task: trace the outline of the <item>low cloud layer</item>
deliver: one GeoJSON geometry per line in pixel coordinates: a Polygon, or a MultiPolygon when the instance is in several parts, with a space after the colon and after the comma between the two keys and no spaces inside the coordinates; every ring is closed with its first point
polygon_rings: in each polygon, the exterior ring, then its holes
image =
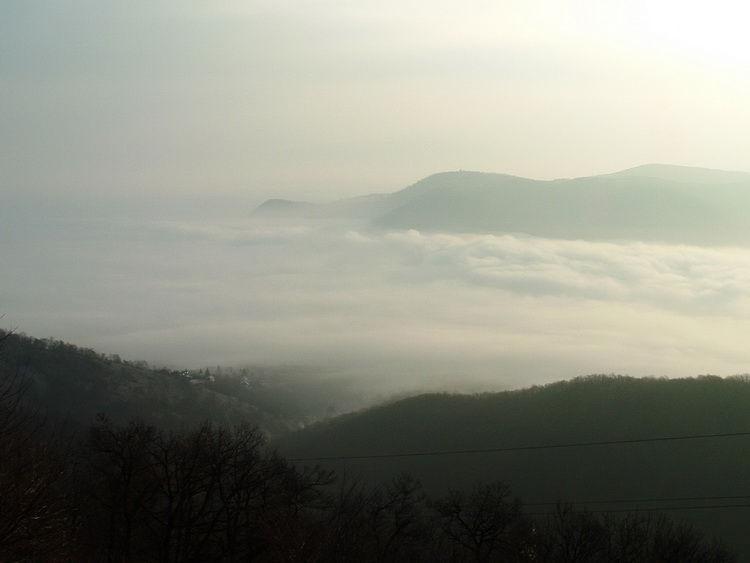
{"type": "Polygon", "coordinates": [[[638,243],[596,243],[504,235],[430,235],[417,232],[374,233],[355,225],[312,223],[283,224],[245,219],[230,222],[148,221],[120,217],[108,220],[19,222],[5,234],[0,295],[3,323],[38,337],[52,336],[128,358],[175,366],[240,365],[247,363],[300,363],[327,366],[338,373],[359,374],[404,387],[470,389],[516,387],[590,373],[679,376],[745,373],[750,363],[745,337],[750,327],[750,249],[673,246],[638,243]]]}

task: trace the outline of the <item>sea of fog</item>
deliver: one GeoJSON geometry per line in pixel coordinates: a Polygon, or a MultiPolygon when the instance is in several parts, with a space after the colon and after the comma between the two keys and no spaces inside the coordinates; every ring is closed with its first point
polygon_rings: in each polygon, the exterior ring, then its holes
{"type": "Polygon", "coordinates": [[[729,375],[750,372],[750,248],[715,248],[624,242],[600,242],[544,239],[515,234],[487,235],[373,231],[355,222],[285,221],[253,218],[249,209],[225,214],[152,210],[76,208],[48,204],[39,208],[27,207],[3,213],[1,228],[0,310],[3,325],[37,337],[53,337],[132,360],[143,359],[156,366],[195,367],[258,364],[302,364],[389,382],[396,388],[507,389],[592,373],[616,373],[645,376],[729,375]]]}

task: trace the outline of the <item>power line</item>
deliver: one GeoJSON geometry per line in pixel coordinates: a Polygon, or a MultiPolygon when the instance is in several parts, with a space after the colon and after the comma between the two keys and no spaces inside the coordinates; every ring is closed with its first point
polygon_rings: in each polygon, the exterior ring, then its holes
{"type": "MultiPolygon", "coordinates": [[[[729,496],[713,496],[691,497],[667,497],[661,498],[602,500],[586,501],[579,501],[565,502],[562,504],[577,505],[608,504],[643,503],[660,502],[684,502],[728,500],[750,499],[750,495],[733,495],[729,496]]],[[[559,504],[559,502],[550,502],[524,503],[525,507],[542,506],[550,506],[559,504]]]]}
{"type": "Polygon", "coordinates": [[[691,435],[667,437],[599,441],[541,445],[517,446],[497,448],[455,450],[445,450],[429,452],[413,452],[378,454],[327,456],[296,458],[288,458],[290,462],[359,460],[395,458],[422,457],[452,455],[460,455],[513,452],[561,448],[569,448],[632,444],[719,438],[750,436],[750,432],[735,432],[733,433],[726,433],[691,435]]]}
{"type": "MultiPolygon", "coordinates": [[[[539,450],[561,448],[569,448],[665,442],[750,436],[750,432],[735,432],[731,433],[699,434],[679,436],[582,442],[476,449],[434,451],[430,452],[409,452],[381,454],[327,456],[299,458],[288,458],[289,462],[363,460],[454,455],[462,455],[539,450]]],[[[583,505],[630,504],[664,502],[669,503],[732,500],[749,499],[750,495],[729,495],[721,496],[654,498],[583,501],[570,502],[571,505],[583,505]]],[[[740,504],[708,504],[673,506],[675,505],[622,508],[606,508],[593,510],[598,513],[620,513],[688,510],[750,508],[750,502],[740,504]]],[[[540,506],[555,506],[558,502],[523,504],[527,507],[540,506]]],[[[555,514],[547,511],[525,513],[530,516],[555,514]]]]}
{"type": "MultiPolygon", "coordinates": [[[[564,501],[560,500],[553,502],[521,503],[522,508],[550,506],[584,506],[584,510],[591,512],[602,513],[633,512],[647,512],[667,510],[685,510],[727,508],[741,508],[750,507],[750,504],[719,504],[681,505],[621,508],[617,507],[588,510],[588,505],[594,505],[646,503],[662,502],[669,503],[685,502],[731,500],[750,499],[750,495],[733,495],[727,496],[679,497],[669,497],[646,499],[630,499],[583,501],[564,501]]],[[[527,515],[535,515],[556,514],[554,511],[544,510],[546,511],[523,512],[527,515]]],[[[482,506],[479,504],[470,504],[474,509],[482,506]]]]}
{"type": "MultiPolygon", "coordinates": [[[[717,504],[715,505],[699,505],[677,506],[646,507],[607,509],[599,509],[591,512],[610,514],[608,513],[626,513],[649,512],[675,511],[684,510],[719,509],[742,508],[750,508],[750,504],[717,504]]],[[[524,514],[528,516],[552,515],[556,512],[544,511],[546,512],[525,512],[524,514]]]]}
{"type": "MultiPolygon", "coordinates": [[[[750,495],[726,495],[724,496],[678,497],[627,499],[584,501],[562,502],[524,503],[523,507],[536,507],[564,505],[578,506],[628,504],[657,503],[699,502],[704,501],[724,501],[749,499],[750,495]]],[[[611,513],[653,512],[687,510],[742,508],[750,508],[750,504],[745,503],[739,504],[723,504],[671,505],[664,506],[639,506],[627,508],[604,508],[591,510],[591,512],[610,514],[611,513]]],[[[549,511],[524,512],[529,516],[551,515],[556,513],[549,511]]]]}

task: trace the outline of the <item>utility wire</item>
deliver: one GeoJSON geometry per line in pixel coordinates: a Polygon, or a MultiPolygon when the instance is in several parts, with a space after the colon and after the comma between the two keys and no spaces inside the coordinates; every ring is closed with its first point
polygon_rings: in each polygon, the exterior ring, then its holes
{"type": "MultiPolygon", "coordinates": [[[[352,455],[288,458],[291,462],[360,460],[457,455],[512,452],[561,448],[591,447],[596,446],[663,442],[750,436],[750,432],[734,432],[732,433],[700,434],[667,437],[581,442],[479,449],[447,450],[428,452],[410,452],[386,454],[352,455]]],[[[665,502],[671,503],[749,499],[750,495],[732,495],[730,496],[681,497],[645,499],[632,499],[581,501],[566,503],[573,505],[588,505],[625,504],[665,502]]],[[[669,506],[657,506],[626,508],[598,509],[594,512],[603,513],[620,513],[686,510],[719,509],[750,508],[750,504],[725,504],[669,506]]],[[[558,502],[523,504],[527,507],[555,506],[558,502]]],[[[530,516],[550,515],[555,513],[548,511],[524,513],[530,516]]]]}
{"type": "MultiPolygon", "coordinates": [[[[536,507],[564,505],[579,506],[619,504],[629,504],[652,503],[658,502],[666,503],[734,500],[749,499],[750,495],[732,495],[730,496],[677,497],[645,499],[630,499],[608,500],[562,502],[524,503],[523,507],[536,507]]],[[[713,504],[685,505],[649,506],[644,507],[640,506],[625,508],[604,508],[592,510],[590,512],[603,513],[621,513],[690,510],[740,508],[750,508],[750,504],[713,504]]],[[[528,516],[552,515],[556,512],[548,511],[524,512],[528,516]]]]}
{"type": "MultiPolygon", "coordinates": [[[[601,504],[621,504],[645,502],[691,502],[709,500],[730,500],[749,499],[750,495],[732,495],[730,496],[700,497],[677,497],[655,498],[626,499],[608,500],[581,500],[570,502],[563,502],[562,504],[578,505],[601,504]]],[[[526,503],[525,501],[524,506],[553,506],[561,503],[559,502],[534,502],[526,503]]]]}
{"type": "MultiPolygon", "coordinates": [[[[744,508],[750,508],[750,504],[718,504],[714,505],[702,505],[680,506],[645,507],[610,509],[598,509],[591,512],[604,513],[621,513],[654,512],[671,511],[690,510],[713,509],[744,508]]],[[[547,511],[542,512],[523,512],[526,516],[533,516],[552,515],[556,512],[547,511]]]]}
{"type": "MultiPolygon", "coordinates": [[[[660,502],[684,502],[730,500],[749,499],[750,495],[734,495],[730,496],[714,496],[692,497],[673,497],[645,499],[628,499],[606,500],[584,501],[563,502],[563,504],[576,505],[609,504],[643,503],[660,502]]],[[[559,502],[539,502],[537,503],[523,503],[525,507],[547,506],[551,506],[559,504],[559,502]]]]}
{"type": "Polygon", "coordinates": [[[522,446],[517,446],[498,448],[435,451],[431,452],[414,452],[377,454],[326,456],[295,458],[287,458],[292,462],[360,460],[398,458],[419,457],[497,453],[563,448],[591,447],[596,446],[662,442],[733,437],[750,436],[750,432],[736,432],[730,433],[705,434],[665,437],[584,442],[522,446]]]}

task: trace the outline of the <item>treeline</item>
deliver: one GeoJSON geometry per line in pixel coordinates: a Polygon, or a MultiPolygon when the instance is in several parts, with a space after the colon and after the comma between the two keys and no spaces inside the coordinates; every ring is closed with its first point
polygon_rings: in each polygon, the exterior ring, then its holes
{"type": "Polygon", "coordinates": [[[85,428],[96,419],[97,413],[104,412],[116,423],[124,423],[134,418],[168,429],[175,429],[207,420],[230,426],[243,421],[251,421],[272,435],[282,434],[294,427],[294,420],[258,399],[262,391],[242,384],[242,377],[217,377],[214,381],[190,371],[151,367],[144,361],[127,361],[114,354],[104,354],[55,339],[41,339],[0,329],[0,336],[3,340],[3,365],[6,370],[23,372],[27,383],[25,398],[39,410],[70,419],[70,423],[85,428]]]}
{"type": "Polygon", "coordinates": [[[665,507],[673,517],[688,520],[708,536],[721,536],[740,554],[742,561],[750,561],[750,537],[747,532],[747,468],[750,464],[750,436],[741,433],[750,430],[750,379],[746,376],[673,379],[597,375],[515,391],[469,395],[430,394],[408,398],[323,422],[286,436],[276,442],[284,455],[291,458],[330,458],[325,464],[335,470],[346,470],[374,484],[404,470],[420,479],[429,494],[438,494],[450,487],[470,487],[472,483],[489,482],[499,477],[512,484],[514,492],[530,504],[553,502],[561,498],[597,509],[624,510],[639,507],[665,507]],[[592,447],[524,449],[530,446],[549,446],[716,434],[712,439],[688,439],[624,444],[612,443],[592,447]],[[661,502],[641,503],[639,499],[665,499],[661,502]],[[726,500],[678,500],[700,497],[726,500]],[[445,452],[439,456],[411,454],[445,452]],[[462,455],[449,452],[486,452],[462,455]]]}
{"type": "Polygon", "coordinates": [[[404,474],[375,487],[316,467],[298,467],[268,448],[262,433],[247,423],[229,427],[206,422],[179,430],[166,430],[140,422],[116,424],[102,416],[81,439],[68,438],[65,430],[39,416],[22,402],[27,383],[20,371],[4,369],[0,387],[0,561],[157,562],[251,561],[256,562],[452,562],[640,562],[721,563],[735,560],[721,543],[707,540],[695,529],[653,513],[633,513],[618,517],[593,514],[561,503],[547,514],[533,514],[500,482],[477,485],[470,491],[453,490],[428,498],[417,480],[404,474]]]}
{"type": "Polygon", "coordinates": [[[171,562],[246,561],[269,562],[538,562],[613,562],[715,563],[735,561],[721,542],[708,542],[694,529],[653,513],[632,513],[619,518],[597,515],[561,503],[546,516],[525,516],[521,502],[511,496],[510,488],[499,482],[476,486],[469,492],[452,491],[442,498],[427,499],[418,482],[405,474],[376,489],[348,482],[318,468],[300,470],[264,449],[263,439],[253,427],[241,426],[230,429],[205,424],[191,430],[169,433],[137,423],[118,427],[104,420],[93,426],[87,440],[69,456],[24,436],[24,454],[15,456],[3,447],[0,476],[3,509],[0,519],[0,556],[7,560],[46,561],[138,561],[171,562]]]}
{"type": "Polygon", "coordinates": [[[223,561],[292,562],[382,562],[612,562],[715,563],[735,561],[733,556],[719,541],[708,542],[694,529],[654,513],[631,513],[621,517],[598,515],[560,503],[547,515],[528,515],[506,485],[499,482],[476,486],[470,492],[452,491],[440,498],[428,499],[417,480],[404,474],[379,487],[368,487],[317,468],[299,469],[265,448],[264,440],[256,428],[241,424],[231,429],[206,423],[189,430],[168,432],[136,422],[119,426],[103,420],[93,426],[86,440],[71,451],[38,435],[39,425],[11,417],[2,430],[3,445],[0,457],[0,559],[10,561],[148,561],[169,563],[223,561]]]}
{"type": "Polygon", "coordinates": [[[271,366],[249,365],[238,368],[214,366],[197,369],[174,369],[151,366],[144,360],[128,361],[115,354],[103,353],[52,338],[36,338],[24,334],[0,329],[0,338],[4,338],[5,359],[7,366],[23,371],[30,382],[26,397],[41,410],[66,417],[86,428],[100,412],[106,412],[114,422],[123,423],[135,417],[155,426],[174,429],[208,420],[230,426],[243,421],[251,421],[272,436],[279,436],[317,420],[362,407],[374,400],[354,378],[337,377],[324,370],[298,366],[271,366]]]}

